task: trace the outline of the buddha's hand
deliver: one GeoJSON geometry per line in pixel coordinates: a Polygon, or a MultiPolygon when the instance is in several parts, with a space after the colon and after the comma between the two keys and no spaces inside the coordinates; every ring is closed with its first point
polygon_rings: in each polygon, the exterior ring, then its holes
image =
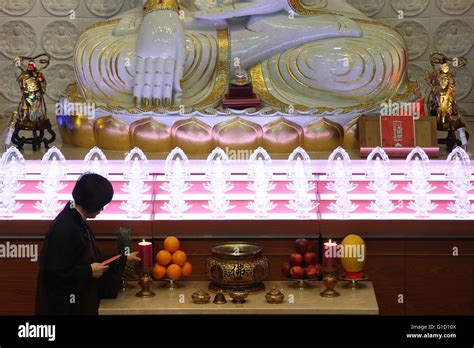
{"type": "Polygon", "coordinates": [[[134,102],[136,106],[149,106],[153,105],[158,106],[169,105],[180,98],[182,92],[181,85],[181,81],[183,77],[185,62],[185,43],[184,24],[177,12],[170,10],[156,10],[145,15],[140,27],[136,48],[136,53],[137,57],[135,67],[134,102]]]}
{"type": "Polygon", "coordinates": [[[291,9],[288,4],[287,0],[252,0],[244,2],[237,2],[229,0],[225,0],[222,5],[217,5],[215,0],[196,0],[195,4],[200,11],[196,12],[194,16],[201,19],[225,19],[255,15],[260,15],[278,12],[278,11],[285,10],[290,11],[291,9]]]}

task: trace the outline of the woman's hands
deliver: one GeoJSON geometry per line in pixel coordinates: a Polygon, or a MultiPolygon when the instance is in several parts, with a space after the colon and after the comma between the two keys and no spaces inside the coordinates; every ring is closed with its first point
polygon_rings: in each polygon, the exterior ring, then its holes
{"type": "MultiPolygon", "coordinates": [[[[109,266],[107,265],[103,265],[100,263],[93,263],[89,266],[91,266],[92,272],[92,277],[97,279],[101,277],[109,268],[109,266]]],[[[142,260],[139,256],[138,258],[138,252],[133,252],[127,255],[127,264],[134,264],[142,260]]]]}
{"type": "Polygon", "coordinates": [[[131,252],[127,257],[127,264],[134,264],[142,260],[141,259],[138,255],[139,253],[137,252],[131,252]]]}
{"type": "Polygon", "coordinates": [[[134,89],[134,102],[137,107],[144,106],[166,106],[178,101],[182,93],[181,82],[184,73],[185,59],[185,43],[184,24],[177,12],[170,10],[158,10],[146,14],[141,24],[136,47],[136,53],[137,57],[135,65],[136,71],[134,89]]]}
{"type": "Polygon", "coordinates": [[[106,265],[105,266],[100,263],[92,263],[91,265],[92,273],[92,277],[97,279],[100,278],[109,267],[110,266],[106,265]]]}

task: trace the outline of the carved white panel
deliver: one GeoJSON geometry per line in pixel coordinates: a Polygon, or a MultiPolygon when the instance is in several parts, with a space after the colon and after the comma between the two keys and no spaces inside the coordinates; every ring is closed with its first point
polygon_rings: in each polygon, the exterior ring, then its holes
{"type": "Polygon", "coordinates": [[[404,15],[410,17],[416,16],[420,14],[425,11],[429,3],[429,0],[391,0],[391,4],[393,8],[397,11],[403,11],[404,15]]]}
{"type": "Polygon", "coordinates": [[[8,15],[13,16],[22,16],[30,12],[34,5],[35,1],[36,0],[0,0],[0,10],[8,15]]]}
{"type": "Polygon", "coordinates": [[[79,5],[79,0],[41,0],[42,4],[46,11],[54,16],[65,16],[70,14],[72,10],[76,10],[79,5]]]}
{"type": "Polygon", "coordinates": [[[74,45],[79,35],[78,29],[70,22],[63,20],[58,20],[48,24],[44,30],[42,36],[42,45],[46,52],[50,54],[53,58],[62,59],[67,59],[72,57],[74,49],[74,45]]]}
{"type": "Polygon", "coordinates": [[[130,0],[128,1],[129,3],[129,7],[131,8],[135,8],[139,6],[142,6],[143,2],[142,0],[130,0]]]}
{"type": "Polygon", "coordinates": [[[19,102],[21,94],[18,83],[16,82],[17,76],[21,73],[12,63],[4,66],[0,71],[2,77],[0,80],[0,92],[8,101],[13,102],[19,102]]]}
{"type": "Polygon", "coordinates": [[[436,0],[436,3],[439,9],[443,12],[449,15],[460,15],[466,13],[471,8],[473,4],[473,0],[436,0]]]}
{"type": "Polygon", "coordinates": [[[358,9],[362,12],[369,16],[374,16],[379,13],[382,9],[384,5],[385,0],[348,0],[348,4],[349,3],[358,9]]]}
{"type": "Polygon", "coordinates": [[[11,58],[21,55],[31,55],[35,50],[37,46],[37,40],[34,29],[27,22],[20,20],[13,20],[3,24],[0,28],[0,50],[6,57],[11,58]]]}
{"type": "Polygon", "coordinates": [[[57,64],[48,68],[45,72],[45,76],[48,82],[47,95],[51,100],[57,101],[61,94],[63,94],[67,86],[75,81],[74,71],[72,66],[67,64],[57,64]]]}
{"type": "Polygon", "coordinates": [[[423,25],[418,22],[414,21],[404,21],[399,23],[396,27],[403,35],[407,44],[409,52],[409,58],[412,60],[416,59],[422,56],[426,51],[429,45],[429,35],[427,29],[423,25]]]}
{"type": "Polygon", "coordinates": [[[459,70],[456,75],[456,76],[458,83],[455,94],[457,100],[462,100],[468,96],[472,89],[473,79],[473,77],[470,71],[465,67],[460,69],[459,70]]]}
{"type": "Polygon", "coordinates": [[[87,8],[95,15],[101,17],[109,17],[113,16],[119,12],[123,6],[125,0],[85,0],[87,8]]]}
{"type": "Polygon", "coordinates": [[[455,57],[466,55],[471,50],[473,43],[473,30],[467,22],[457,19],[456,19],[446,21],[439,25],[434,34],[434,42],[437,50],[448,55],[448,56],[455,57]]]}

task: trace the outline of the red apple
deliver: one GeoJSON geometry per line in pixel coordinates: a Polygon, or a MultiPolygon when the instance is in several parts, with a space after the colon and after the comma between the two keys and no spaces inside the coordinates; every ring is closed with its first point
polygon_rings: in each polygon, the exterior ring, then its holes
{"type": "Polygon", "coordinates": [[[289,262],[284,262],[281,267],[281,271],[284,276],[289,277],[290,275],[290,270],[292,266],[291,266],[289,262]]]}
{"type": "Polygon", "coordinates": [[[302,279],[304,275],[304,269],[301,267],[299,266],[295,266],[290,269],[290,277],[293,279],[302,279]]]}
{"type": "Polygon", "coordinates": [[[292,253],[289,258],[289,262],[291,265],[292,266],[301,266],[303,262],[303,257],[301,254],[297,253],[292,253]]]}
{"type": "Polygon", "coordinates": [[[304,270],[304,274],[307,279],[313,279],[319,276],[320,274],[320,270],[314,265],[308,265],[304,270]]]}
{"type": "Polygon", "coordinates": [[[309,245],[309,244],[308,240],[304,239],[297,239],[295,242],[295,249],[298,253],[303,254],[304,254],[307,252],[309,245]]]}
{"type": "Polygon", "coordinates": [[[315,265],[317,262],[316,257],[316,253],[312,252],[308,252],[306,253],[305,253],[303,258],[306,265],[315,265]]]}

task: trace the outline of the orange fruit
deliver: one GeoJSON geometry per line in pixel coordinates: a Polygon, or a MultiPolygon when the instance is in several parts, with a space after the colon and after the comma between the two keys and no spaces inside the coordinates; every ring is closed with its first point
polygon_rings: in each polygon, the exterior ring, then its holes
{"type": "Polygon", "coordinates": [[[153,268],[152,273],[153,277],[157,280],[158,280],[164,277],[166,274],[167,268],[157,263],[153,268]]]}
{"type": "Polygon", "coordinates": [[[179,250],[180,246],[180,242],[179,241],[176,237],[172,236],[168,236],[164,241],[163,245],[164,249],[171,253],[173,253],[178,250],[179,250]]]}
{"type": "Polygon", "coordinates": [[[158,252],[156,256],[156,261],[161,265],[165,266],[169,264],[171,262],[172,258],[171,253],[165,250],[162,250],[158,252]]]}
{"type": "Polygon", "coordinates": [[[192,266],[191,263],[187,262],[186,262],[184,266],[182,268],[182,273],[183,277],[187,277],[191,274],[192,270],[192,266]]]}
{"type": "Polygon", "coordinates": [[[172,264],[168,266],[166,273],[168,278],[172,280],[176,280],[180,278],[182,272],[181,267],[175,264],[172,264]]]}
{"type": "Polygon", "coordinates": [[[172,254],[172,262],[182,267],[184,266],[187,260],[187,258],[186,253],[180,250],[177,251],[172,254]]]}

